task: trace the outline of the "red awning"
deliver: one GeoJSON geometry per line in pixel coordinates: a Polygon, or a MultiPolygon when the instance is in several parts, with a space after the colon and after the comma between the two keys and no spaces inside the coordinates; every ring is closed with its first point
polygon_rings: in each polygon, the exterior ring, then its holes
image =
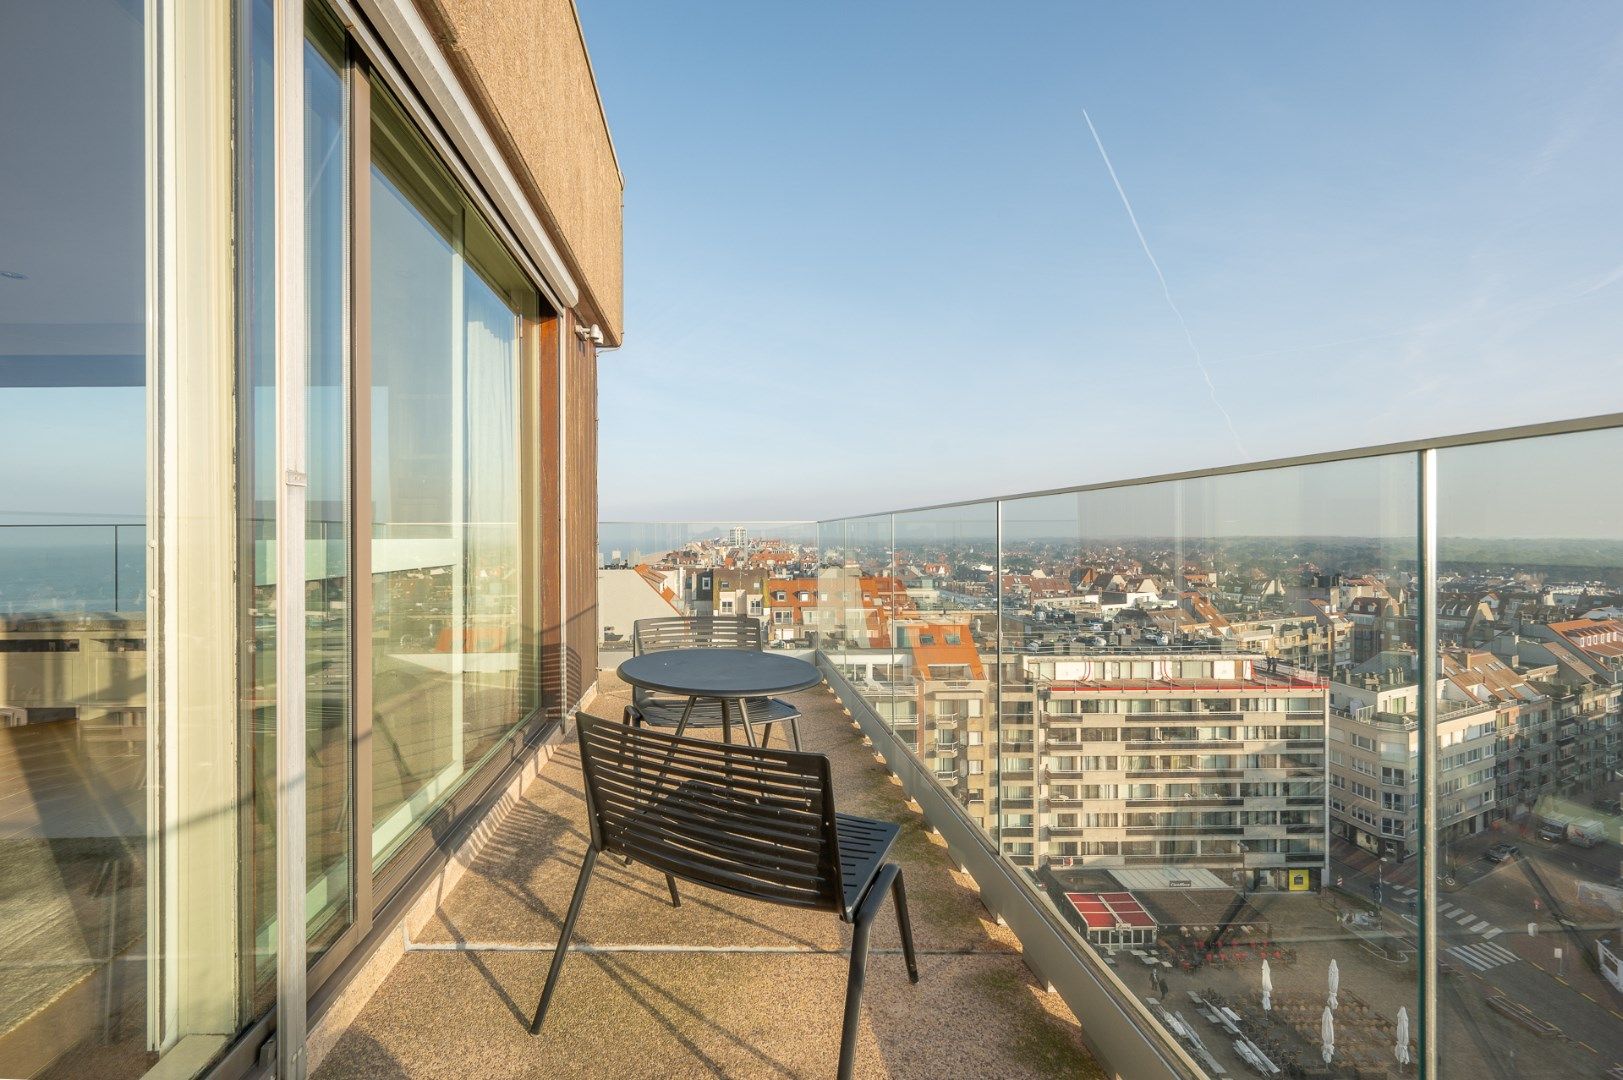
{"type": "Polygon", "coordinates": [[[1139,903],[1128,892],[1094,893],[1066,892],[1065,897],[1082,918],[1089,930],[1104,930],[1138,928],[1155,928],[1156,922],[1139,903]]]}

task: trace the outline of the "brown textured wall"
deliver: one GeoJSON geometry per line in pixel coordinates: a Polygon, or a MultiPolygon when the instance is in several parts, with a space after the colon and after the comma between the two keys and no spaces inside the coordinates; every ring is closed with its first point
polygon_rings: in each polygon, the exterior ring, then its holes
{"type": "Polygon", "coordinates": [[[539,383],[538,426],[541,462],[538,497],[538,518],[542,522],[539,576],[541,606],[542,696],[549,716],[562,717],[568,703],[563,656],[564,636],[562,596],[563,564],[559,465],[562,445],[561,380],[559,342],[563,318],[547,318],[539,328],[539,383]]]}
{"type": "Polygon", "coordinates": [[[565,556],[566,592],[566,662],[570,702],[578,701],[579,694],[597,678],[597,647],[600,630],[597,606],[597,397],[595,348],[576,337],[566,322],[566,348],[564,368],[565,418],[565,488],[564,495],[567,541],[565,556]]]}
{"type": "Polygon", "coordinates": [[[622,182],[572,0],[417,0],[418,6],[497,135],[511,164],[530,189],[545,222],[582,286],[584,321],[598,323],[614,345],[622,335],[622,182]]]}

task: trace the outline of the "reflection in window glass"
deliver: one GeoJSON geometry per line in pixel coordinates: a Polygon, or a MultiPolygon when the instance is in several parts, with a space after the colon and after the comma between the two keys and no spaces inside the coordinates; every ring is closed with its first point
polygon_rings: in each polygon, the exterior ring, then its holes
{"type": "Polygon", "coordinates": [[[535,705],[520,673],[527,639],[521,628],[518,461],[520,335],[523,317],[535,315],[540,300],[386,92],[375,87],[372,140],[372,346],[373,770],[374,866],[382,863],[535,705]]]}
{"type": "MultiPolygon", "coordinates": [[[[313,957],[349,925],[351,896],[351,756],[347,467],[345,273],[346,193],[345,89],[341,32],[318,14],[311,22],[305,50],[305,139],[309,353],[307,423],[306,622],[307,673],[307,895],[308,939],[313,957]]],[[[271,4],[254,0],[245,9],[243,32],[248,40],[242,105],[247,135],[240,148],[242,245],[241,319],[243,407],[239,415],[239,508],[243,565],[253,571],[242,575],[244,715],[253,762],[252,850],[245,862],[250,947],[245,991],[255,1012],[274,1000],[276,913],[275,699],[276,695],[276,441],[274,319],[274,204],[271,4]]]]}
{"type": "Polygon", "coordinates": [[[63,1075],[134,1076],[146,1070],[149,752],[146,579],[146,250],[143,5],[100,0],[13,0],[0,18],[0,134],[6,165],[0,208],[0,415],[5,418],[6,452],[0,456],[0,1076],[30,1076],[52,1069],[63,1075]]]}

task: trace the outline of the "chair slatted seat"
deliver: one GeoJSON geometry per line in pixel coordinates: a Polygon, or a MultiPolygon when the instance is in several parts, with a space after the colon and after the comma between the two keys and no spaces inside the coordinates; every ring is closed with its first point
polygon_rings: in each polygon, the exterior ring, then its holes
{"type": "MultiPolygon", "coordinates": [[[[719,648],[760,651],[766,646],[762,621],[746,616],[723,615],[719,616],[671,616],[639,619],[633,623],[632,644],[633,656],[684,648],[719,648]]],[[[680,696],[657,693],[635,687],[631,696],[645,723],[676,728],[679,735],[689,727],[715,727],[723,724],[723,712],[720,702],[713,700],[690,701],[680,696]]],[[[788,723],[793,747],[799,750],[798,709],[791,703],[779,698],[755,697],[745,699],[749,727],[761,726],[763,746],[776,723],[788,723]]]]}
{"type": "Polygon", "coordinates": [[[633,859],[665,874],[673,906],[680,906],[677,879],[739,896],[787,906],[829,911],[854,927],[838,1076],[848,1080],[853,1066],[871,925],[887,893],[893,896],[910,980],[917,983],[918,973],[900,866],[886,859],[900,831],[896,824],[836,812],[829,759],[819,754],[699,740],[643,728],[631,706],[623,724],[581,715],[577,725],[591,839],[530,1030],[540,1033],[598,855],[607,852],[633,859]]]}

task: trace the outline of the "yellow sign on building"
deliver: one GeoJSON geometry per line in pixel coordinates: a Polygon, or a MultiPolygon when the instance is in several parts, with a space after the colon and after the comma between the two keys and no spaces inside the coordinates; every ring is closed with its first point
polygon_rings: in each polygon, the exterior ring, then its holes
{"type": "Polygon", "coordinates": [[[1310,887],[1310,872],[1306,870],[1289,870],[1288,875],[1288,891],[1308,891],[1310,887]]]}

